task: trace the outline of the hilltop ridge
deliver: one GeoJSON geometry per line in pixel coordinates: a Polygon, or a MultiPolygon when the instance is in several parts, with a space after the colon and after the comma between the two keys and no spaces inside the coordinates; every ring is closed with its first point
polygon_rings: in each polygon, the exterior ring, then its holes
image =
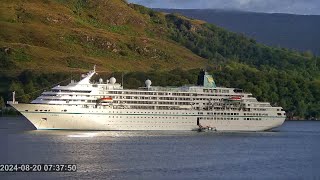
{"type": "Polygon", "coordinates": [[[318,30],[320,27],[320,15],[302,15],[292,14],[270,13],[262,13],[231,10],[207,9],[156,9],[154,10],[170,13],[179,13],[191,18],[200,19],[220,26],[234,32],[242,33],[257,40],[257,41],[271,46],[288,48],[303,52],[306,51],[310,51],[315,54],[320,55],[320,37],[318,30]]]}

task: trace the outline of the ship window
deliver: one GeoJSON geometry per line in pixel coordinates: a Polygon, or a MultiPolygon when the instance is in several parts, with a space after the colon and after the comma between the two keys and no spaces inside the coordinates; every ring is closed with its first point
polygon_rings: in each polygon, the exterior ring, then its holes
{"type": "Polygon", "coordinates": [[[62,111],[67,112],[66,108],[65,110],[62,111]]]}
{"type": "Polygon", "coordinates": [[[39,110],[34,110],[37,111],[39,110]]]}

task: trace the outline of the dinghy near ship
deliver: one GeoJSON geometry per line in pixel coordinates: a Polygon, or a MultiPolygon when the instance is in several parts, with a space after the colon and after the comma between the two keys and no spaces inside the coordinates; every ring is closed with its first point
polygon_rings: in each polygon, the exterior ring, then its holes
{"type": "Polygon", "coordinates": [[[251,94],[235,88],[216,87],[213,77],[204,71],[201,71],[196,86],[170,87],[163,87],[151,86],[151,80],[146,80],[146,87],[135,89],[123,89],[122,85],[116,82],[114,76],[105,82],[101,79],[96,83],[91,82],[91,78],[96,74],[95,68],[82,79],[78,82],[73,81],[69,84],[65,86],[57,86],[48,91],[44,92],[29,104],[20,104],[13,99],[9,104],[17,110],[23,115],[38,129],[66,129],[89,130],[199,130],[205,129],[219,131],[265,131],[282,125],[286,117],[285,112],[281,107],[273,107],[267,102],[259,102],[251,94]]]}

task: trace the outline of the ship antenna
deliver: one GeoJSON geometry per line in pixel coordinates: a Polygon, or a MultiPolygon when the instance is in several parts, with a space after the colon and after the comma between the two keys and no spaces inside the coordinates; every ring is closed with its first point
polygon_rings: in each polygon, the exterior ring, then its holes
{"type": "Polygon", "coordinates": [[[122,71],[122,89],[124,86],[123,82],[124,80],[124,75],[122,71]]]}
{"type": "Polygon", "coordinates": [[[12,103],[15,104],[15,91],[13,91],[12,94],[12,103]]]}

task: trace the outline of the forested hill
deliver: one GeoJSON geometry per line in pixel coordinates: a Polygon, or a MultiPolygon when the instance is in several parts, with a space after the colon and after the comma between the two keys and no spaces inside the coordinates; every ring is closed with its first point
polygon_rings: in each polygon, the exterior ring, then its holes
{"type": "Polygon", "coordinates": [[[316,54],[320,55],[320,33],[318,32],[320,28],[320,15],[305,15],[283,14],[278,14],[258,13],[248,12],[207,9],[156,9],[159,11],[174,13],[180,13],[188,17],[203,20],[225,28],[231,31],[246,34],[246,35],[255,39],[259,42],[278,47],[283,47],[302,51],[311,51],[316,54]]]}
{"type": "Polygon", "coordinates": [[[7,0],[0,3],[0,94],[0,105],[10,97],[10,91],[16,91],[19,102],[28,102],[40,93],[40,90],[70,77],[78,78],[81,72],[91,70],[94,64],[98,65],[99,75],[110,77],[112,72],[119,80],[119,72],[125,72],[125,88],[135,88],[143,83],[146,78],[150,78],[154,85],[174,85],[195,84],[199,68],[205,67],[213,73],[216,81],[219,86],[243,88],[246,92],[251,92],[261,101],[268,101],[275,105],[280,105],[287,111],[289,116],[304,118],[320,118],[320,59],[308,52],[302,53],[281,48],[268,47],[242,35],[231,32],[200,20],[192,20],[177,14],[169,14],[157,12],[139,5],[129,4],[122,0],[74,0],[70,1],[62,0],[23,0],[11,1],[7,0]]]}

